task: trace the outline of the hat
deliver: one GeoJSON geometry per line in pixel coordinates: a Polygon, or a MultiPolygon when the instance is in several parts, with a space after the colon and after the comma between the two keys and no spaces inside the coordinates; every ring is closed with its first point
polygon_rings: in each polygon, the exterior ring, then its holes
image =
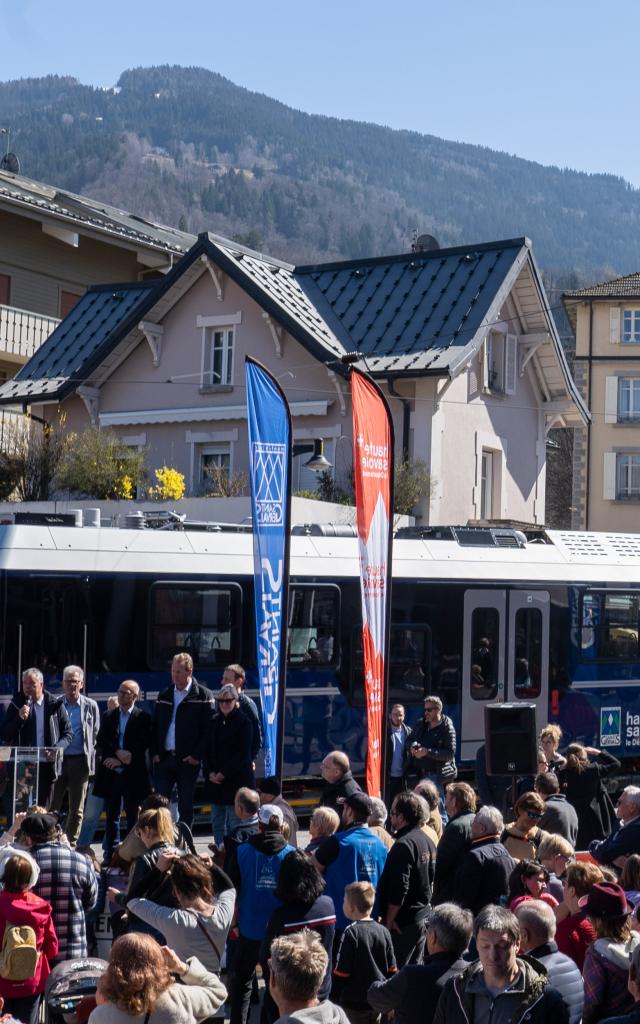
{"type": "Polygon", "coordinates": [[[578,901],[580,907],[590,915],[606,919],[611,918],[622,917],[632,912],[632,906],[628,903],[625,892],[619,884],[605,881],[593,885],[589,893],[578,901]]]}
{"type": "Polygon", "coordinates": [[[28,862],[31,868],[31,874],[29,882],[29,888],[32,888],[38,881],[40,870],[39,866],[32,856],[25,850],[20,850],[14,847],[10,846],[4,848],[0,854],[0,882],[4,882],[5,869],[8,862],[13,856],[19,856],[28,862]]]}
{"type": "Polygon", "coordinates": [[[214,694],[215,699],[219,700],[224,697],[228,698],[232,698],[235,700],[239,700],[239,692],[233,684],[224,684],[218,693],[214,694]]]}
{"type": "Polygon", "coordinates": [[[56,816],[52,814],[35,813],[26,815],[21,824],[20,829],[26,836],[35,841],[45,841],[55,834],[58,826],[58,820],[56,816]]]}
{"type": "Polygon", "coordinates": [[[260,824],[269,825],[271,818],[276,817],[280,826],[284,821],[284,817],[281,808],[273,804],[263,804],[258,811],[258,817],[260,824]]]}
{"type": "Polygon", "coordinates": [[[344,798],[343,805],[351,808],[358,820],[366,820],[371,813],[372,807],[370,799],[367,794],[361,791],[357,791],[344,798]]]}

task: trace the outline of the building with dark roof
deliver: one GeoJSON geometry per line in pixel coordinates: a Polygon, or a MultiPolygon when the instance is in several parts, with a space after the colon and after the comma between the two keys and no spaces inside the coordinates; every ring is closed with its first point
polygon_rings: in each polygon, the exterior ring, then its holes
{"type": "Polygon", "coordinates": [[[640,273],[634,273],[585,288],[564,292],[563,302],[576,338],[575,379],[583,398],[591,413],[590,423],[575,430],[572,527],[576,529],[636,532],[640,530],[640,332],[640,273]]]}
{"type": "Polygon", "coordinates": [[[146,220],[98,201],[5,171],[0,171],[0,380],[7,380],[33,354],[60,321],[73,307],[87,287],[113,281],[138,281],[161,277],[195,242],[194,236],[146,220]]]}
{"type": "MultiPolygon", "coordinates": [[[[379,380],[387,393],[396,423],[397,457],[424,461],[433,476],[432,496],[421,508],[423,521],[437,523],[496,517],[544,523],[545,437],[550,426],[586,423],[588,414],[567,367],[529,242],[524,238],[353,261],[297,267],[264,256],[218,236],[204,233],[174,267],[159,281],[91,288],[18,375],[0,388],[0,404],[20,404],[53,419],[62,407],[69,430],[93,423],[115,428],[127,443],[148,447],[150,467],[171,464],[186,474],[191,493],[198,493],[212,465],[232,473],[248,469],[243,357],[249,353],[267,365],[279,379],[291,404],[295,441],[323,440],[337,479],[346,481],[352,462],[351,417],[347,367],[341,357],[355,353],[356,363],[379,380]]],[[[294,488],[314,487],[315,480],[297,458],[294,462],[294,488]]]]}

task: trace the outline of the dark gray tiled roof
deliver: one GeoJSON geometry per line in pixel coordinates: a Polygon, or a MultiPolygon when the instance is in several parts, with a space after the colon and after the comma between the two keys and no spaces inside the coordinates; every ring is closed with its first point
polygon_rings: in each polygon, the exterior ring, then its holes
{"type": "Polygon", "coordinates": [[[586,288],[567,291],[563,293],[563,299],[568,300],[586,298],[640,298],[640,273],[633,273],[607,282],[603,282],[586,288]]]}
{"type": "Polygon", "coordinates": [[[364,354],[371,371],[418,372],[450,372],[466,357],[467,349],[486,325],[487,314],[526,240],[522,238],[496,243],[328,265],[296,268],[295,275],[309,298],[334,328],[344,347],[364,354]]]}
{"type": "Polygon", "coordinates": [[[71,230],[85,225],[95,230],[103,231],[112,236],[119,236],[143,245],[171,253],[185,254],[197,240],[195,236],[164,225],[157,224],[99,201],[4,171],[0,171],[0,200],[19,207],[24,205],[68,222],[71,230]]]}
{"type": "Polygon", "coordinates": [[[114,337],[117,329],[132,319],[157,287],[156,282],[141,284],[101,286],[90,288],[15,377],[0,386],[0,400],[3,404],[29,401],[33,396],[48,397],[61,397],[64,391],[69,389],[70,380],[80,384],[88,374],[114,347],[114,337]]]}

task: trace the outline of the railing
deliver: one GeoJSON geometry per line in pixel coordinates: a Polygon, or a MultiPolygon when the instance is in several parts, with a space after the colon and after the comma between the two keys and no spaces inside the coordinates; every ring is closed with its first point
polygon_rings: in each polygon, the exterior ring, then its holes
{"type": "Polygon", "coordinates": [[[4,305],[0,305],[0,354],[5,353],[25,360],[30,358],[60,322],[58,318],[50,317],[4,305]]]}

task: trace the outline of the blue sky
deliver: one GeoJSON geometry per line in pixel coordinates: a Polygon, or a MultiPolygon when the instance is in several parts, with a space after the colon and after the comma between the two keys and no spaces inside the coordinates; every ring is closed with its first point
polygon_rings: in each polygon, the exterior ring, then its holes
{"type": "Polygon", "coordinates": [[[640,187],[640,134],[635,123],[640,89],[639,63],[640,5],[636,0],[615,0],[607,5],[590,0],[541,0],[527,4],[513,0],[439,0],[325,0],[321,3],[253,0],[181,0],[126,0],[0,0],[1,79],[39,76],[49,73],[70,74],[91,85],[113,85],[124,68],[164,63],[205,66],[242,85],[309,112],[370,121],[504,150],[543,163],[618,174],[640,187]]]}

